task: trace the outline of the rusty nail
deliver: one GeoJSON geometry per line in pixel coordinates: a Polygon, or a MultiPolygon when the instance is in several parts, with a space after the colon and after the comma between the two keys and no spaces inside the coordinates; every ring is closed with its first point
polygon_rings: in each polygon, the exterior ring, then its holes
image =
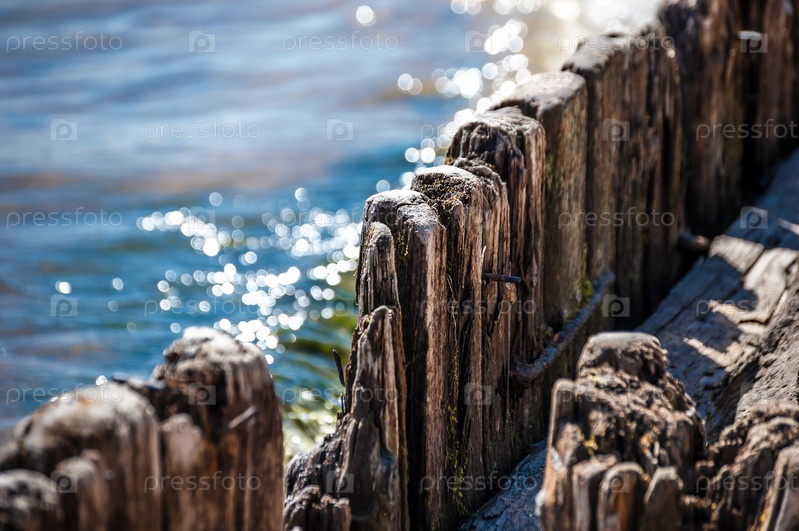
{"type": "Polygon", "coordinates": [[[491,273],[483,273],[482,277],[484,281],[492,281],[512,283],[518,284],[522,282],[522,277],[503,275],[491,273]]]}

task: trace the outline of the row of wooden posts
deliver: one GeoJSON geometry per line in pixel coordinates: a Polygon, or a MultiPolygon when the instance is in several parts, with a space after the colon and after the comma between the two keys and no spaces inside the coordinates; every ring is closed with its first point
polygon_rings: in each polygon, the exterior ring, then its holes
{"type": "Polygon", "coordinates": [[[764,135],[766,124],[790,126],[799,112],[799,10],[784,0],[673,0],[663,4],[657,21],[632,33],[603,35],[584,44],[559,72],[538,73],[505,100],[460,128],[447,152],[446,165],[417,172],[409,190],[379,193],[366,202],[357,280],[358,323],[346,372],[345,410],[339,414],[336,432],[282,471],[283,450],[277,401],[262,353],[211,330],[193,330],[169,348],[151,380],[105,384],[118,393],[118,400],[89,400],[82,391],[42,407],[18,428],[14,439],[0,450],[0,526],[11,529],[216,529],[451,529],[490,498],[498,483],[546,432],[552,386],[559,377],[573,377],[577,357],[589,335],[606,328],[634,328],[652,311],[703,247],[701,237],[719,233],[739,213],[744,192],[756,190],[766,169],[796,144],[796,136],[764,135]],[[224,488],[220,480],[243,477],[247,487],[224,488]]]}

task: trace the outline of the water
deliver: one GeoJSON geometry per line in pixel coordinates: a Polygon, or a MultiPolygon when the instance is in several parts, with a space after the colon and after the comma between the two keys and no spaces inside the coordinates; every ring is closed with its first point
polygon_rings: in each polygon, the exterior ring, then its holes
{"type": "Polygon", "coordinates": [[[352,2],[262,0],[238,4],[206,0],[116,2],[7,0],[0,8],[0,192],[0,245],[5,253],[0,265],[0,439],[5,439],[20,418],[54,395],[119,373],[146,377],[161,359],[161,351],[189,325],[217,326],[264,349],[283,403],[288,453],[305,449],[333,426],[340,391],[330,350],[336,347],[346,358],[353,326],[353,282],[362,202],[375,191],[407,185],[414,167],[437,163],[455,127],[534,72],[557,67],[576,44],[576,38],[651,15],[654,1],[499,0],[493,3],[379,1],[364,9],[352,2]]]}

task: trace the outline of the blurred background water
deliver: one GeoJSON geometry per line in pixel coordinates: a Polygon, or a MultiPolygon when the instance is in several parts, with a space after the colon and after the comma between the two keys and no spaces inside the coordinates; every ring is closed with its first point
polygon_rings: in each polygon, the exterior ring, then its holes
{"type": "Polygon", "coordinates": [[[282,401],[288,454],[306,449],[333,428],[341,390],[331,352],[334,347],[346,357],[354,324],[354,281],[362,204],[371,193],[407,185],[416,166],[437,164],[455,128],[537,71],[557,69],[583,36],[642,22],[654,15],[655,0],[612,0],[376,1],[267,0],[233,3],[208,0],[129,1],[5,0],[0,8],[0,244],[0,441],[7,439],[20,418],[57,394],[122,374],[148,377],[165,347],[189,325],[216,326],[263,348],[282,401]]]}

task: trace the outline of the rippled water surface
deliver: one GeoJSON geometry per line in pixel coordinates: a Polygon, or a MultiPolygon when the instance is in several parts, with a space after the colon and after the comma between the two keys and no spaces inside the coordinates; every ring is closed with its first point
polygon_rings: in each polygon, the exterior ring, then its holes
{"type": "Polygon", "coordinates": [[[0,245],[5,256],[0,261],[0,438],[7,438],[17,420],[54,395],[119,374],[148,376],[164,349],[188,325],[216,326],[263,348],[283,403],[288,452],[306,448],[333,426],[340,389],[331,350],[347,355],[353,326],[353,286],[362,202],[375,191],[407,185],[416,166],[435,164],[458,125],[539,70],[556,69],[582,36],[647,18],[653,11],[654,1],[497,0],[493,2],[342,2],[265,0],[248,2],[180,1],[99,2],[6,0],[0,8],[0,193],[0,245]]]}

